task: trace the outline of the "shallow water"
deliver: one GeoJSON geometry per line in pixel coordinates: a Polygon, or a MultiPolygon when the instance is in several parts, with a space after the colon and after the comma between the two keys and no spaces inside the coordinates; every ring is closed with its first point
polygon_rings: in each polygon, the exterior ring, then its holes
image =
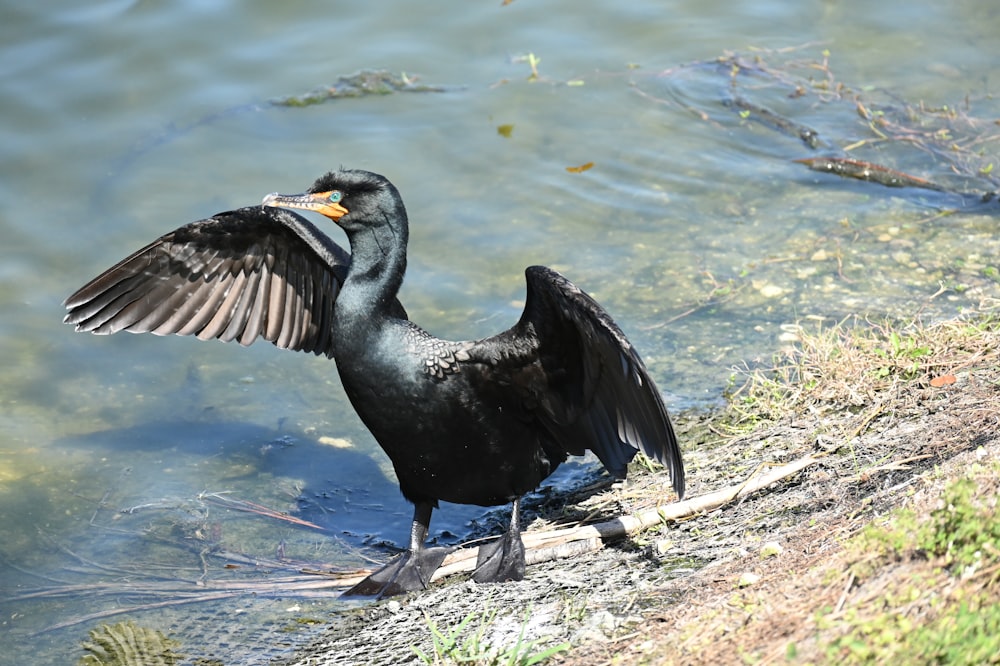
{"type": "MultiPolygon", "coordinates": [[[[541,2],[485,3],[329,3],[113,2],[6,8],[0,78],[5,100],[0,128],[0,357],[0,438],[0,631],[8,663],[71,663],[100,612],[177,597],[176,589],[125,594],[131,581],[162,577],[196,584],[230,575],[263,581],[289,573],[278,568],[226,570],[218,551],[262,559],[357,566],[359,548],[403,540],[411,510],[398,495],[388,464],[348,406],[331,363],[258,344],[248,349],[177,338],[80,336],[61,324],[63,297],[101,270],[176,225],[257,201],[268,191],[302,191],[320,172],[343,165],[383,172],[400,187],[412,219],[410,267],[402,299],[414,320],[444,337],[470,338],[498,331],[517,319],[523,297],[523,267],[536,262],[554,266],[603,302],[640,349],[673,410],[715,402],[737,364],[768,358],[798,322],[836,321],[848,315],[938,318],[995,304],[996,210],[988,207],[941,217],[962,202],[937,192],[889,189],[808,171],[791,160],[816,155],[804,143],[721,104],[731,92],[727,66],[706,64],[732,50],[772,72],[740,79],[740,93],[817,131],[832,147],[870,136],[850,96],[837,100],[793,96],[794,85],[821,79],[825,49],[834,78],[875,101],[957,107],[983,124],[953,128],[956,140],[991,135],[1000,107],[993,98],[1000,9],[986,0],[953,3],[755,2],[736,9],[722,2],[541,2]],[[363,69],[380,68],[443,88],[441,92],[397,92],[287,108],[269,102],[306,93],[363,69]],[[218,498],[256,503],[317,524],[324,532],[238,510],[218,498]],[[92,586],[61,597],[17,598],[28,592],[75,584],[92,586]],[[82,622],[32,638],[30,634],[74,619],[82,622]],[[533,78],[526,53],[541,58],[533,78]]],[[[280,618],[325,611],[333,602],[278,594],[268,601],[241,596],[118,616],[174,629],[193,658],[220,642],[199,620],[239,612],[248,629],[281,626],[280,618]]],[[[860,156],[927,178],[954,178],[942,160],[900,144],[875,144],[860,156]]],[[[450,506],[435,515],[433,530],[444,542],[464,538],[481,509],[450,506]]],[[[995,141],[978,144],[983,166],[1000,158],[995,141]]]]}

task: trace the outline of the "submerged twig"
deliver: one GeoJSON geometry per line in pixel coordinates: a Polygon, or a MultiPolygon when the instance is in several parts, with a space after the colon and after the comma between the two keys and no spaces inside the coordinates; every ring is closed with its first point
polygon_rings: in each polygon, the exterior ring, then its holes
{"type": "Polygon", "coordinates": [[[825,144],[817,131],[783,116],[765,107],[753,103],[740,96],[733,96],[722,101],[724,105],[741,110],[741,117],[746,117],[771,127],[787,135],[800,138],[809,148],[816,149],[825,144]]]}
{"type": "Polygon", "coordinates": [[[217,493],[203,493],[198,496],[199,500],[210,503],[214,503],[229,509],[251,513],[265,517],[290,523],[324,532],[329,532],[327,528],[319,525],[247,500],[232,499],[217,493]]]}

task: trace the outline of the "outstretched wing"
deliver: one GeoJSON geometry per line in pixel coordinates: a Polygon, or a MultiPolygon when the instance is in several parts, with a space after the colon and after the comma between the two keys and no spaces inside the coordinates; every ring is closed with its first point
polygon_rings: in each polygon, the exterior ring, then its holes
{"type": "MultiPolygon", "coordinates": [[[[284,209],[255,206],[218,214],[176,229],[129,256],[79,289],[64,302],[69,312],[63,321],[74,325],[77,331],[107,334],[118,332],[189,335],[249,345],[260,336],[281,348],[333,356],[331,333],[335,302],[350,263],[350,255],[304,218],[284,209]]],[[[404,319],[405,313],[397,301],[398,311],[404,319]]]]}
{"type": "Polygon", "coordinates": [[[498,366],[529,361],[535,370],[514,373],[511,378],[566,453],[578,455],[591,449],[613,475],[624,478],[627,463],[640,451],[669,468],[674,489],[683,498],[685,485],[685,474],[680,450],[663,400],[640,357],[619,327],[596,301],[556,271],[540,266],[526,268],[527,297],[523,315],[517,324],[507,332],[482,343],[486,347],[472,354],[507,349],[506,361],[495,356],[498,366]]]}

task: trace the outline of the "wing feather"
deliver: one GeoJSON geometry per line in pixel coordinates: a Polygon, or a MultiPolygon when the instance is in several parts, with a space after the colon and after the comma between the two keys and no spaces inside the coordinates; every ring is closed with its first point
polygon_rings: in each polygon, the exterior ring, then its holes
{"type": "Polygon", "coordinates": [[[669,469],[674,488],[682,498],[686,481],[681,454],[664,402],[638,353],[604,309],[591,297],[554,270],[539,266],[526,268],[527,296],[523,316],[513,328],[495,337],[481,341],[469,352],[473,360],[509,369],[512,384],[520,389],[526,409],[533,412],[565,453],[578,454],[592,450],[613,475],[624,477],[627,464],[639,450],[669,469]]]}
{"type": "MultiPolygon", "coordinates": [[[[65,301],[68,312],[64,321],[74,325],[76,330],[104,334],[120,332],[191,335],[204,339],[236,340],[246,346],[261,337],[282,348],[333,356],[330,332],[336,299],[350,264],[350,255],[305,219],[287,210],[254,206],[227,212],[180,227],[142,248],[84,285],[65,301]]],[[[403,307],[396,302],[393,311],[405,318],[403,307]]]]}

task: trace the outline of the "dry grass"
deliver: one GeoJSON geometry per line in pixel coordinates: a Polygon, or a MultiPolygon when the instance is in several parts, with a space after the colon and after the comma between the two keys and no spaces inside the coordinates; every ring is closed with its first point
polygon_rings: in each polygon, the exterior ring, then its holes
{"type": "Polygon", "coordinates": [[[1000,534],[997,498],[1000,487],[1000,324],[991,318],[922,326],[852,321],[814,333],[802,330],[797,341],[777,357],[773,368],[744,369],[726,413],[708,418],[708,428],[725,436],[695,447],[688,456],[696,485],[718,486],[756,466],[778,464],[806,454],[823,455],[823,462],[768,492],[681,525],[692,536],[688,554],[708,564],[692,575],[672,582],[646,601],[650,611],[641,631],[627,641],[579,648],[564,663],[583,664],[856,663],[996,663],[1000,649],[995,629],[1000,620],[1000,543],[977,544],[979,560],[958,567],[953,553],[936,551],[929,536],[944,510],[968,512],[962,519],[973,534],[1000,534]],[[948,498],[961,478],[972,484],[963,503],[948,498]]]}
{"type": "Polygon", "coordinates": [[[969,370],[996,361],[1000,344],[998,322],[992,318],[943,322],[924,327],[915,322],[901,326],[887,322],[845,321],[833,327],[811,331],[797,326],[797,341],[779,354],[772,368],[744,369],[745,383],[731,393],[727,421],[737,429],[762,422],[777,422],[794,413],[823,413],[854,409],[863,412],[869,422],[878,414],[872,408],[891,404],[897,407],[903,389],[948,386],[969,370]]]}

